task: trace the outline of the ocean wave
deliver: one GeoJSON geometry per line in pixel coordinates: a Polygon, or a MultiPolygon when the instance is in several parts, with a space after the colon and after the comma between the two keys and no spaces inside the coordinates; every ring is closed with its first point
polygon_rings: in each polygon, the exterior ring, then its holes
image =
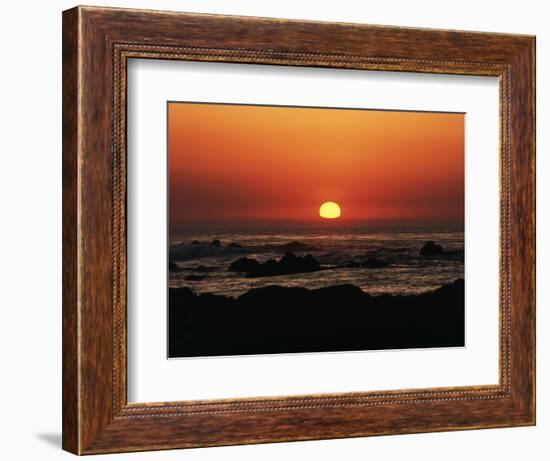
{"type": "Polygon", "coordinates": [[[318,250],[315,246],[298,241],[292,241],[280,244],[244,245],[234,242],[224,245],[219,239],[215,239],[210,242],[203,242],[195,240],[190,243],[182,243],[170,246],[169,251],[169,258],[173,261],[182,261],[201,258],[221,257],[254,253],[279,253],[283,254],[289,251],[291,252],[298,253],[318,250]]]}

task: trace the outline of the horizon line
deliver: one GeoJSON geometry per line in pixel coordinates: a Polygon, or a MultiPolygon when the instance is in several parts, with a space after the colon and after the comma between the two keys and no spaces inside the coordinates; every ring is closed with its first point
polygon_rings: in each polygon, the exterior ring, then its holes
{"type": "Polygon", "coordinates": [[[329,230],[358,229],[374,229],[378,230],[383,229],[449,229],[465,230],[465,225],[448,224],[446,225],[359,225],[337,226],[311,226],[306,225],[302,226],[290,226],[286,225],[272,226],[262,226],[262,224],[254,226],[210,226],[206,225],[200,226],[193,226],[177,225],[168,227],[168,231],[177,230],[230,230],[234,231],[245,230],[320,230],[318,231],[329,230]]]}

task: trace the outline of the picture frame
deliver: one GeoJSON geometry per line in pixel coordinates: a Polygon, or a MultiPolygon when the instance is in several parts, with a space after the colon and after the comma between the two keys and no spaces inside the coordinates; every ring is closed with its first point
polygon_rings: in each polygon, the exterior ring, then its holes
{"type": "Polygon", "coordinates": [[[63,12],[63,449],[76,454],[88,454],[381,435],[535,425],[535,40],[533,36],[350,24],[91,7],[77,7],[63,12]],[[141,403],[128,402],[127,285],[127,64],[130,59],[167,60],[485,76],[499,78],[500,237],[499,322],[499,381],[497,385],[447,387],[320,394],[141,403]]]}

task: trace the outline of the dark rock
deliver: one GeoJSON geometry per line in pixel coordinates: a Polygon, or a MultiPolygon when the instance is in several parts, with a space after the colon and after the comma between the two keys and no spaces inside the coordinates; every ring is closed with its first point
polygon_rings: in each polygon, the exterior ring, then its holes
{"type": "Polygon", "coordinates": [[[256,269],[246,274],[250,277],[255,277],[275,275],[280,275],[279,263],[274,259],[269,259],[264,263],[259,265],[256,269]]]}
{"type": "Polygon", "coordinates": [[[191,244],[196,245],[201,243],[201,242],[197,240],[193,240],[191,243],[191,244]]]}
{"type": "Polygon", "coordinates": [[[247,273],[256,270],[260,263],[254,259],[251,258],[243,257],[231,263],[230,266],[229,271],[238,272],[242,272],[247,273]]]}
{"type": "Polygon", "coordinates": [[[190,275],[185,277],[185,280],[190,281],[200,281],[204,280],[205,276],[201,275],[196,275],[192,274],[190,275]]]}
{"type": "Polygon", "coordinates": [[[444,254],[444,250],[442,246],[434,243],[433,241],[429,241],[424,244],[420,251],[420,255],[423,256],[435,256],[442,255],[444,254]]]}
{"type": "Polygon", "coordinates": [[[309,254],[302,257],[298,256],[288,250],[283,257],[278,261],[271,259],[261,264],[257,260],[249,258],[242,258],[231,263],[229,271],[245,273],[250,277],[256,277],[282,275],[310,272],[317,271],[321,269],[319,262],[309,254]]]}
{"type": "Polygon", "coordinates": [[[371,296],[359,287],[352,284],[343,284],[312,290],[313,294],[323,298],[323,301],[319,301],[322,303],[328,301],[338,303],[342,300],[355,299],[363,301],[367,301],[371,296]]]}
{"type": "Polygon", "coordinates": [[[239,244],[234,242],[232,242],[227,245],[227,246],[231,248],[239,248],[239,249],[243,248],[242,245],[239,244]]]}
{"type": "Polygon", "coordinates": [[[210,243],[211,247],[212,246],[220,247],[221,245],[221,243],[219,239],[213,239],[210,243]]]}
{"type": "Polygon", "coordinates": [[[281,274],[291,274],[317,271],[321,269],[319,262],[310,254],[300,257],[289,251],[288,250],[278,263],[276,269],[277,272],[281,274]]]}
{"type": "Polygon", "coordinates": [[[312,290],[299,287],[268,286],[250,290],[236,299],[212,294],[196,295],[189,288],[169,289],[169,357],[182,357],[285,353],[367,350],[464,346],[465,333],[464,302],[464,280],[460,279],[433,291],[416,295],[394,295],[372,296],[353,285],[341,285],[312,290]]]}

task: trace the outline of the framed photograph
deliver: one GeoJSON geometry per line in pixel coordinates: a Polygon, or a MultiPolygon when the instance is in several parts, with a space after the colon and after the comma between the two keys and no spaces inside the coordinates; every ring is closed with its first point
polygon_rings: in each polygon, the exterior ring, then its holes
{"type": "Polygon", "coordinates": [[[63,13],[63,449],[76,454],[86,454],[533,425],[535,416],[535,38],[531,36],[88,7],[76,7],[63,13]]]}

